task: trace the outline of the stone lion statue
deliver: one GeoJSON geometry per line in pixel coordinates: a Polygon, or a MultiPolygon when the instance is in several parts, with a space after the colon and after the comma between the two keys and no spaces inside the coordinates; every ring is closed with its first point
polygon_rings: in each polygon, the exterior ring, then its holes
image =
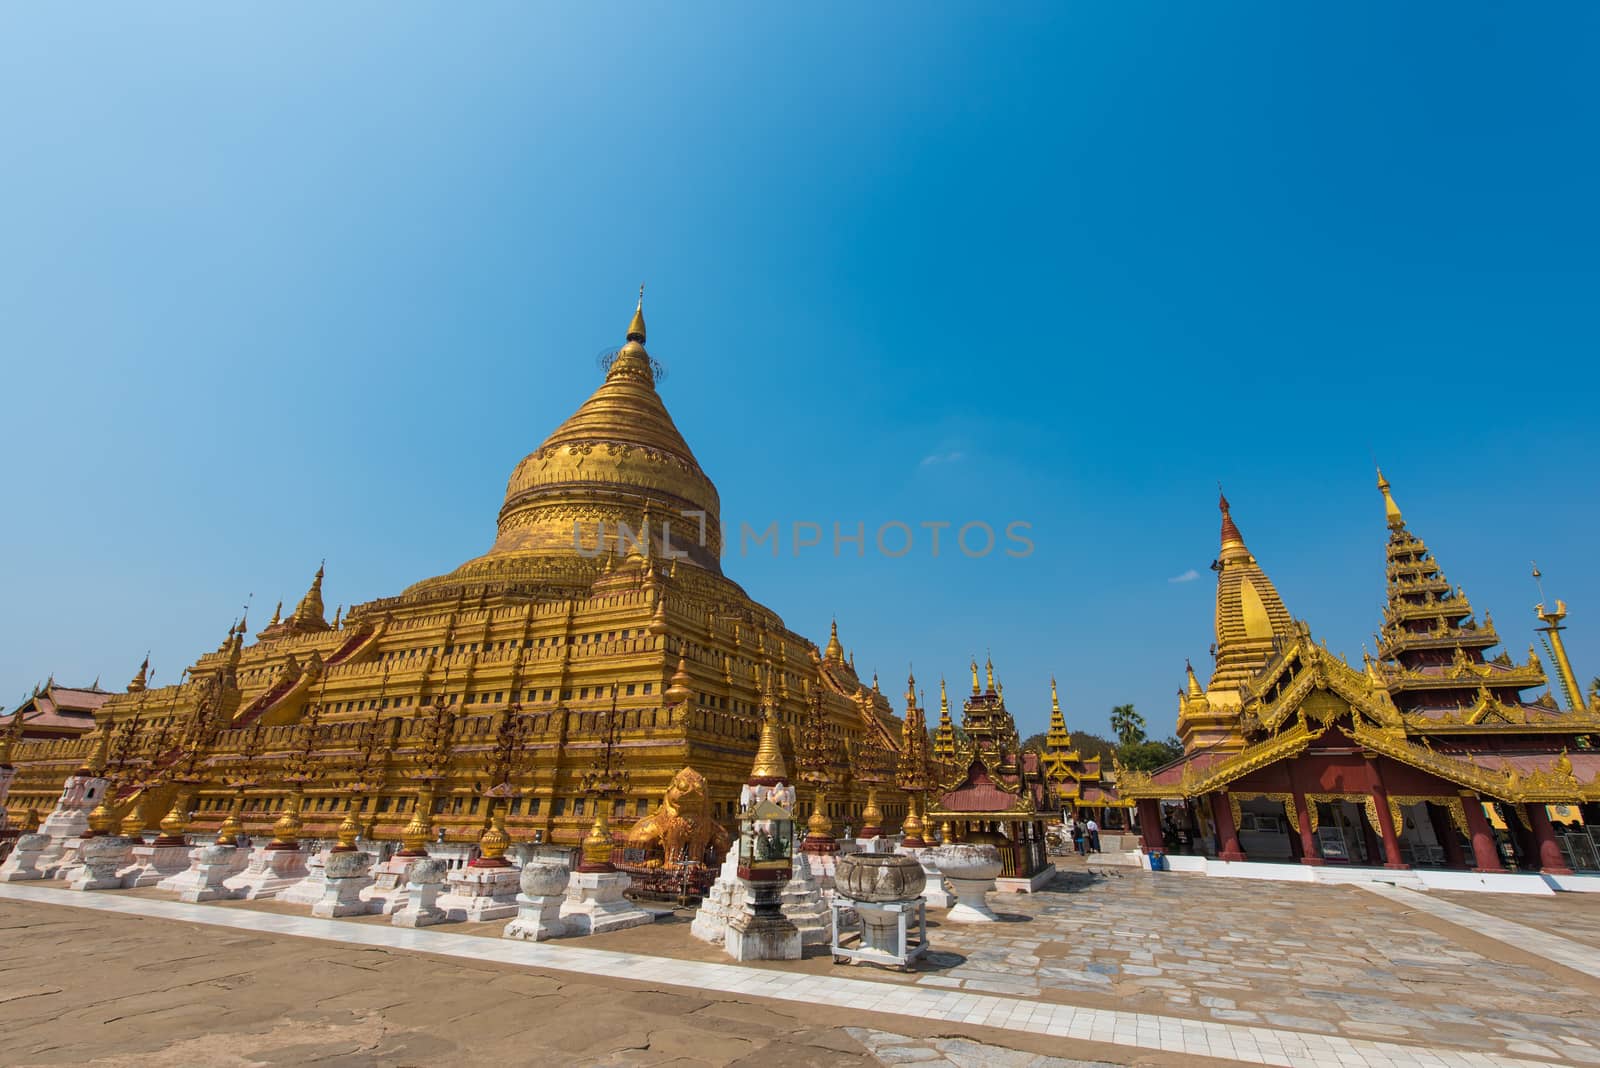
{"type": "Polygon", "coordinates": [[[675,775],[665,792],[661,805],[651,814],[635,823],[628,833],[627,847],[647,850],[646,868],[673,864],[684,857],[694,861],[701,860],[710,844],[724,850],[729,846],[729,838],[725,829],[713,820],[704,777],[692,768],[686,767],[675,775]]]}

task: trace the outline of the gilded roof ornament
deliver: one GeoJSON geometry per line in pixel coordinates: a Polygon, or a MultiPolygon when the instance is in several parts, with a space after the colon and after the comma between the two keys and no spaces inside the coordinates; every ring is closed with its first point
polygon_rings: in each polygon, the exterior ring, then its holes
{"type": "Polygon", "coordinates": [[[126,688],[128,693],[137,693],[143,691],[147,688],[149,661],[147,653],[136,674],[126,688]]]}
{"type": "Polygon", "coordinates": [[[824,658],[836,662],[842,662],[844,655],[843,648],[839,640],[836,619],[830,625],[830,636],[824,652],[824,658]]]}
{"type": "Polygon", "coordinates": [[[1383,474],[1381,468],[1377,468],[1377,487],[1383,495],[1387,525],[1392,530],[1400,530],[1404,528],[1404,522],[1402,514],[1391,493],[1390,484],[1383,474]]]}
{"type": "Polygon", "coordinates": [[[772,697],[769,677],[763,696],[764,711],[759,744],[751,774],[751,781],[764,780],[787,780],[787,770],[778,740],[775,703],[772,697]]]}

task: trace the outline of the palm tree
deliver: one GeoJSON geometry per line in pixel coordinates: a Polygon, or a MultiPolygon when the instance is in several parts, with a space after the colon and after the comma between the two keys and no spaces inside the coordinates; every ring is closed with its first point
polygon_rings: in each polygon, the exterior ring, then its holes
{"type": "Polygon", "coordinates": [[[1112,709],[1110,719],[1113,732],[1122,746],[1131,746],[1146,740],[1146,725],[1142,715],[1136,712],[1134,705],[1130,703],[1116,706],[1112,709]]]}

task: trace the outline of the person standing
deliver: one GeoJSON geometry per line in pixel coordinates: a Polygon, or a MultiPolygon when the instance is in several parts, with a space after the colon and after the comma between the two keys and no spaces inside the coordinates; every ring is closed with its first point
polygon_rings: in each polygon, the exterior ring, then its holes
{"type": "Polygon", "coordinates": [[[1075,852],[1079,855],[1084,855],[1084,835],[1083,824],[1074,817],[1072,824],[1072,834],[1075,852]]]}
{"type": "Polygon", "coordinates": [[[1097,823],[1091,815],[1085,826],[1086,830],[1088,851],[1093,854],[1101,852],[1099,837],[1100,831],[1097,823]]]}

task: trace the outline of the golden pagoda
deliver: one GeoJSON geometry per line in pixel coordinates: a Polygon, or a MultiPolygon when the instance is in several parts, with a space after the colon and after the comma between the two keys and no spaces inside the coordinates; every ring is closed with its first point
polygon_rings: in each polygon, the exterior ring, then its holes
{"type": "MultiPolygon", "coordinates": [[[[15,742],[12,757],[19,769],[6,806],[16,820],[34,806],[48,811],[68,777],[79,771],[111,779],[106,819],[125,827],[156,827],[181,794],[190,800],[189,832],[267,834],[287,816],[299,839],[333,838],[355,809],[367,838],[475,842],[487,829],[515,840],[578,844],[595,823],[598,804],[619,836],[689,767],[703,775],[714,819],[729,827],[760,738],[766,701],[780,742],[792,755],[809,700],[850,754],[893,767],[902,729],[887,700],[859,680],[833,630],[825,653],[721,572],[720,496],[674,423],[655,387],[659,368],[648,352],[640,303],[594,394],[512,470],[490,549],[453,570],[326,620],[321,565],[292,613],[281,612],[249,643],[242,620],[175,685],[147,687],[144,676],[96,710],[93,731],[75,738],[15,742]],[[631,773],[623,795],[586,795],[582,778],[609,737],[631,773]],[[510,757],[497,741],[516,738],[510,757]]],[[[858,825],[868,794],[846,761],[829,775],[829,809],[858,825]]],[[[877,776],[886,814],[904,815],[903,795],[877,776]]]]}

